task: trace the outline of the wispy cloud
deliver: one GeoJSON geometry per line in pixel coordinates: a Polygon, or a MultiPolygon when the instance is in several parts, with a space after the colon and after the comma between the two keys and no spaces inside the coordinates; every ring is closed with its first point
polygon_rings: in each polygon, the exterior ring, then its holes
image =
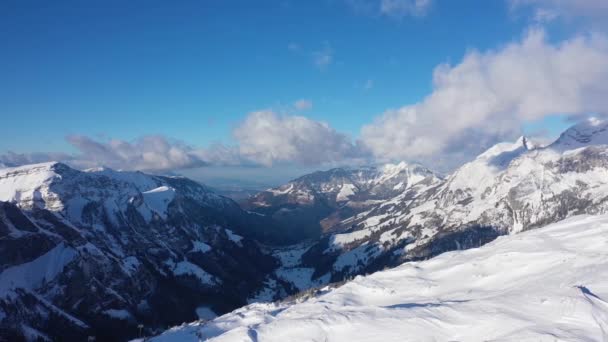
{"type": "Polygon", "coordinates": [[[301,46],[298,44],[294,42],[292,42],[288,44],[287,47],[288,50],[293,52],[297,52],[301,50],[301,46]]]}
{"type": "Polygon", "coordinates": [[[406,17],[421,17],[427,15],[432,5],[432,0],[343,0],[355,13],[367,15],[389,17],[395,19],[402,19],[406,17]]]}
{"type": "MultiPolygon", "coordinates": [[[[281,114],[271,110],[251,112],[233,131],[235,145],[214,144],[208,147],[194,147],[163,136],[146,136],[130,141],[115,139],[100,141],[87,136],[79,135],[67,136],[67,141],[78,151],[74,154],[58,153],[46,153],[20,154],[9,152],[0,156],[0,165],[13,166],[51,161],[61,161],[81,169],[103,166],[121,170],[138,170],[156,172],[180,170],[205,166],[270,166],[277,164],[319,165],[357,159],[363,156],[360,147],[348,136],[338,132],[325,123],[316,121],[299,115],[281,114]]],[[[313,104],[305,99],[295,103],[302,108],[310,108],[313,104]]]]}
{"type": "Polygon", "coordinates": [[[332,48],[328,42],[325,42],[322,48],[313,52],[312,55],[314,64],[320,69],[324,69],[328,67],[333,61],[334,56],[334,52],[332,48]]]}
{"type": "Polygon", "coordinates": [[[381,0],[380,5],[380,14],[388,16],[398,18],[402,18],[408,16],[413,16],[418,17],[426,15],[431,6],[431,0],[381,0]]]}
{"type": "Polygon", "coordinates": [[[305,99],[300,99],[296,101],[295,101],[293,106],[296,110],[301,111],[312,109],[313,105],[312,101],[305,99]]]}
{"type": "Polygon", "coordinates": [[[512,11],[516,11],[522,9],[531,9],[533,13],[532,18],[535,22],[542,23],[550,22],[560,18],[570,20],[570,19],[583,18],[590,19],[590,22],[606,27],[606,21],[608,18],[608,1],[604,0],[508,0],[512,11]]]}
{"type": "Polygon", "coordinates": [[[311,60],[313,65],[319,69],[324,70],[334,62],[334,50],[329,42],[324,41],[321,46],[316,49],[306,47],[294,42],[292,42],[287,45],[287,49],[292,53],[297,56],[306,58],[311,60]]]}
{"type": "Polygon", "coordinates": [[[17,153],[10,151],[6,153],[0,155],[0,166],[4,166],[8,167],[28,164],[32,164],[58,160],[63,161],[71,160],[73,157],[72,155],[64,153],[45,152],[25,153],[17,153]]]}
{"type": "Polygon", "coordinates": [[[66,162],[78,168],[87,168],[103,166],[124,170],[162,171],[189,168],[203,166],[208,164],[198,154],[197,150],[182,143],[162,136],[145,136],[130,142],[117,139],[113,139],[106,141],[98,141],[89,137],[80,135],[67,136],[67,140],[78,152],[74,154],[58,153],[42,153],[22,154],[8,153],[0,156],[0,163],[8,165],[19,165],[51,161],[59,161],[66,162]]]}

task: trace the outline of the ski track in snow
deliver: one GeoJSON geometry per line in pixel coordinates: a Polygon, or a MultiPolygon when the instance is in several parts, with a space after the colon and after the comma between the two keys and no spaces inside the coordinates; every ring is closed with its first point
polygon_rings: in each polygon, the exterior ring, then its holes
{"type": "Polygon", "coordinates": [[[156,342],[193,341],[275,341],[548,341],[600,341],[608,338],[608,215],[596,216],[578,216],[540,229],[502,237],[480,248],[446,253],[427,261],[406,263],[396,268],[361,277],[322,295],[297,303],[258,303],[247,306],[206,323],[196,322],[174,328],[150,340],[156,342]]]}

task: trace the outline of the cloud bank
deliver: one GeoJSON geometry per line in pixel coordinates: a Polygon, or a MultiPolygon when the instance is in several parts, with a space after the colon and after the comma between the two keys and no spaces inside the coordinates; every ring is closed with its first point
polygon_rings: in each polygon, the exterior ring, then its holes
{"type": "MultiPolygon", "coordinates": [[[[131,141],[114,139],[101,142],[85,136],[69,136],[68,141],[78,152],[74,154],[54,153],[19,154],[9,153],[0,156],[0,164],[14,165],[54,160],[66,161],[77,167],[105,166],[127,170],[168,171],[212,165],[251,166],[270,166],[278,164],[293,164],[322,167],[327,165],[354,162],[417,161],[442,171],[448,171],[473,157],[496,142],[513,139],[521,132],[521,123],[539,120],[551,115],[563,114],[575,117],[590,114],[608,116],[608,41],[604,35],[592,33],[581,35],[556,43],[549,42],[543,29],[531,29],[519,40],[489,51],[469,51],[456,65],[442,64],[436,67],[433,74],[433,92],[419,102],[388,110],[363,127],[359,137],[355,139],[334,129],[327,124],[299,115],[281,114],[271,110],[256,111],[249,114],[232,132],[234,140],[232,145],[216,144],[205,148],[192,146],[161,136],[147,136],[131,141]]],[[[292,105],[295,112],[312,108],[312,101],[300,100],[292,105]]]]}
{"type": "Polygon", "coordinates": [[[579,36],[554,45],[547,42],[544,31],[537,29],[528,32],[521,41],[508,44],[500,49],[486,52],[470,51],[458,65],[443,64],[436,67],[433,77],[434,91],[419,103],[387,111],[372,123],[362,128],[361,139],[378,159],[400,159],[425,161],[430,165],[439,158],[444,167],[449,167],[476,154],[489,145],[519,133],[521,122],[537,120],[552,114],[564,114],[605,113],[608,108],[608,82],[608,42],[604,37],[597,35],[579,36]]]}
{"type": "Polygon", "coordinates": [[[294,162],[299,164],[310,165],[337,162],[352,158],[358,158],[361,154],[360,149],[352,143],[351,138],[344,134],[338,132],[325,123],[312,120],[302,116],[280,115],[270,111],[259,111],[250,114],[242,124],[235,129],[234,135],[239,147],[239,153],[243,159],[268,166],[278,163],[294,162]]]}
{"type": "Polygon", "coordinates": [[[154,172],[160,172],[208,166],[272,166],[276,164],[296,164],[306,166],[337,163],[363,157],[362,149],[352,142],[351,138],[333,129],[327,124],[296,115],[282,115],[270,110],[252,112],[233,131],[235,145],[214,144],[205,148],[196,148],[175,140],[158,135],[141,137],[131,142],[117,139],[102,142],[83,135],[67,136],[67,140],[78,152],[74,154],[53,153],[18,154],[10,152],[0,156],[0,165],[13,166],[51,161],[62,161],[81,169],[103,166],[121,170],[140,170],[154,172]]]}

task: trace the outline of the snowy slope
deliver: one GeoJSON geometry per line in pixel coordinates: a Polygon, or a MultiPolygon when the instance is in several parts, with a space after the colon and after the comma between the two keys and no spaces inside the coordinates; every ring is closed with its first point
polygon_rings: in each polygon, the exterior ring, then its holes
{"type": "Polygon", "coordinates": [[[206,323],[194,323],[174,328],[151,340],[155,342],[194,341],[330,341],[597,341],[608,339],[608,253],[608,216],[578,216],[543,228],[516,235],[504,236],[480,248],[448,253],[427,261],[406,263],[396,268],[356,279],[336,289],[323,289],[318,296],[299,302],[255,304],[237,310],[206,323]]]}
{"type": "Polygon", "coordinates": [[[273,258],[263,253],[251,236],[270,235],[272,226],[263,217],[245,212],[232,200],[215,194],[206,187],[185,178],[148,175],[140,172],[121,172],[108,169],[76,170],[60,163],[45,163],[0,169],[0,340],[17,340],[38,334],[52,340],[86,340],[86,336],[95,335],[100,340],[123,340],[135,336],[138,322],[145,323],[148,330],[161,329],[170,324],[196,319],[197,309],[203,306],[219,313],[226,312],[243,305],[263,284],[265,275],[273,271],[275,264],[273,258]]]}
{"type": "MultiPolygon", "coordinates": [[[[532,146],[524,136],[514,142],[497,144],[443,179],[429,178],[414,183],[393,197],[374,204],[334,223],[332,229],[308,245],[296,260],[282,266],[279,278],[286,279],[285,275],[297,274],[297,289],[307,283],[310,287],[329,282],[337,282],[349,277],[372,272],[403,263],[432,257],[447,251],[477,247],[491,241],[500,235],[517,233],[547,225],[575,215],[608,213],[608,144],[608,122],[592,119],[571,127],[554,143],[546,147],[532,146]]],[[[269,288],[280,294],[281,290],[269,278],[265,292],[267,298],[269,288]]]]}
{"type": "Polygon", "coordinates": [[[436,174],[420,165],[402,162],[397,164],[388,164],[371,167],[347,168],[336,168],[325,171],[319,171],[305,175],[279,187],[261,192],[250,198],[245,204],[247,209],[273,218],[287,227],[292,227],[290,234],[298,237],[297,242],[310,238],[317,238],[323,232],[344,230],[340,223],[344,219],[352,216],[406,191],[413,191],[416,185],[425,182],[436,182],[440,180],[436,174]]]}

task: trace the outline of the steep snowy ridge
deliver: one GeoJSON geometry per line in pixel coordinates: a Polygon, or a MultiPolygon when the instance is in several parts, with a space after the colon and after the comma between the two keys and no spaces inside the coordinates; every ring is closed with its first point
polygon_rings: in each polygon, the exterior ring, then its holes
{"type": "Polygon", "coordinates": [[[513,143],[497,144],[444,179],[415,183],[410,189],[334,223],[335,229],[309,245],[298,262],[292,262],[292,269],[311,269],[309,284],[313,286],[323,280],[337,282],[354,275],[372,272],[408,261],[430,258],[446,251],[480,246],[502,235],[533,229],[574,215],[608,213],[608,146],[594,143],[602,143],[606,134],[605,125],[594,120],[578,125],[567,131],[582,131],[581,127],[591,127],[573,148],[567,149],[561,145],[566,133],[555,143],[547,147],[532,147],[524,136],[513,143]],[[580,145],[583,140],[588,145],[580,145]]]}
{"type": "Polygon", "coordinates": [[[574,149],[591,145],[608,145],[608,122],[597,118],[591,118],[573,126],[561,134],[559,138],[550,146],[551,149],[564,150],[574,149]]]}
{"type": "Polygon", "coordinates": [[[255,341],[520,341],[598,341],[608,339],[608,252],[605,247],[608,242],[608,216],[579,216],[523,234],[501,237],[480,248],[443,254],[428,261],[406,263],[396,268],[361,277],[334,289],[327,287],[320,290],[311,298],[287,302],[253,304],[207,322],[196,322],[174,328],[150,340],[154,342],[221,341],[255,341]]]}
{"type": "Polygon", "coordinates": [[[92,334],[103,340],[122,340],[135,336],[137,323],[144,323],[150,332],[170,324],[196,319],[196,309],[203,306],[220,313],[241,306],[262,287],[265,276],[275,268],[275,261],[261,250],[256,239],[272,241],[273,227],[265,217],[244,212],[233,200],[212,193],[205,187],[185,178],[153,176],[137,172],[122,172],[105,169],[78,171],[58,162],[0,169],[0,339],[19,340],[34,333],[52,340],[82,340],[92,334]]]}

